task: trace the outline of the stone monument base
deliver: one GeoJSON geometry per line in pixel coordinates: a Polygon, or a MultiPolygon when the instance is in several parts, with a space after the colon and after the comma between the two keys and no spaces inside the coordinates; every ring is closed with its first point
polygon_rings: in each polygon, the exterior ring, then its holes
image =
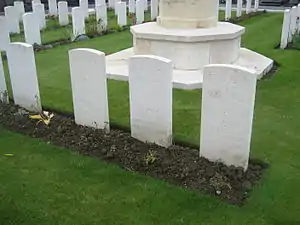
{"type": "Polygon", "coordinates": [[[133,35],[133,48],[124,50],[106,57],[107,65],[107,73],[109,78],[119,80],[128,80],[128,59],[134,55],[157,55],[172,60],[174,69],[173,74],[173,87],[181,89],[197,89],[202,87],[203,78],[202,71],[205,65],[212,64],[231,64],[245,67],[254,71],[257,75],[258,79],[271,70],[273,64],[273,60],[250,50],[240,47],[241,37],[246,28],[226,22],[219,22],[217,27],[193,29],[172,29],[163,27],[154,22],[151,22],[130,27],[133,35]]]}

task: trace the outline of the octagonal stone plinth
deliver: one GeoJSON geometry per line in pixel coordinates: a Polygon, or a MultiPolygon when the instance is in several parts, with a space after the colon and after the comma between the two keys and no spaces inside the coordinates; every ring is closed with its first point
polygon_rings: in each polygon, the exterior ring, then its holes
{"type": "Polygon", "coordinates": [[[224,22],[219,22],[216,27],[197,29],[171,29],[160,26],[154,22],[131,26],[131,32],[133,35],[133,40],[134,54],[139,55],[155,55],[167,58],[172,60],[175,69],[184,70],[197,70],[201,69],[208,64],[230,64],[237,60],[239,53],[241,37],[245,30],[244,27],[224,22]]]}

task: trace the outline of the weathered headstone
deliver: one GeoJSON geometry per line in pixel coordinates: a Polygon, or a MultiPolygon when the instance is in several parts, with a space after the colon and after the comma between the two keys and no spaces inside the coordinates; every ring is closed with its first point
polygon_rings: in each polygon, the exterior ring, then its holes
{"type": "Polygon", "coordinates": [[[23,19],[24,29],[25,39],[26,43],[33,45],[34,44],[39,44],[40,46],[41,42],[40,28],[39,21],[35,18],[37,18],[35,13],[26,13],[23,15],[23,19]]]}
{"type": "Polygon", "coordinates": [[[66,1],[62,1],[58,2],[58,10],[59,22],[60,26],[64,26],[69,24],[68,7],[68,2],[66,1]]]}
{"type": "Polygon", "coordinates": [[[102,129],[109,131],[109,112],[108,107],[107,84],[105,54],[97,50],[81,48],[82,49],[74,49],[69,51],[69,56],[71,80],[72,87],[73,101],[75,120],[76,123],[82,125],[102,129]]]}
{"type": "Polygon", "coordinates": [[[129,3],[128,7],[129,13],[135,13],[135,0],[129,0],[129,1],[128,5],[129,3]]]}
{"type": "Polygon", "coordinates": [[[79,0],[80,6],[80,7],[82,10],[84,14],[85,18],[88,18],[89,15],[88,10],[88,0],[79,0]]]}
{"type": "Polygon", "coordinates": [[[46,29],[46,26],[45,11],[44,4],[34,3],[32,4],[33,8],[33,11],[36,16],[36,18],[37,18],[40,30],[44,29],[45,27],[46,29]]]}
{"type": "Polygon", "coordinates": [[[16,9],[17,13],[19,17],[19,21],[21,22],[22,21],[22,17],[25,12],[24,4],[23,1],[16,1],[14,2],[14,6],[16,9]]]}
{"type": "Polygon", "coordinates": [[[157,18],[158,14],[158,0],[151,0],[151,20],[155,20],[157,18]]]}
{"type": "Polygon", "coordinates": [[[6,6],[4,9],[5,15],[10,33],[20,33],[19,19],[19,15],[16,8],[13,6],[6,6]]]}
{"type": "Polygon", "coordinates": [[[137,0],[136,3],[136,23],[139,24],[143,23],[144,21],[144,0],[137,0]]]}
{"type": "Polygon", "coordinates": [[[130,100],[131,136],[141,141],[146,142],[155,143],[161,146],[167,147],[172,144],[172,74],[173,70],[171,61],[167,59],[156,56],[134,56],[129,59],[129,76],[130,100]]]}
{"type": "Polygon", "coordinates": [[[232,4],[232,0],[226,0],[226,4],[225,17],[225,21],[227,21],[231,19],[232,4]]]}
{"type": "Polygon", "coordinates": [[[241,17],[242,15],[243,0],[237,0],[237,6],[236,15],[237,17],[241,17]]]}
{"type": "Polygon", "coordinates": [[[247,14],[251,13],[252,1],[253,0],[247,0],[246,5],[246,14],[247,14]]]}
{"type": "Polygon", "coordinates": [[[286,9],[284,13],[284,18],[282,28],[281,40],[280,47],[282,49],[286,48],[288,44],[290,29],[291,17],[291,11],[288,9],[286,9]]]}
{"type": "Polygon", "coordinates": [[[127,24],[127,10],[126,3],[124,2],[119,2],[117,7],[118,9],[117,21],[119,26],[126,26],[127,24]]]}
{"type": "Polygon", "coordinates": [[[257,77],[254,71],[251,71],[245,68],[232,65],[215,65],[217,64],[204,67],[203,75],[202,100],[200,155],[201,156],[215,162],[222,162],[229,166],[231,165],[247,169],[249,157],[254,107],[257,77]]]}
{"type": "Polygon", "coordinates": [[[5,17],[0,17],[0,52],[2,51],[6,51],[9,45],[10,41],[9,31],[7,22],[7,18],[5,17]]]}
{"type": "Polygon", "coordinates": [[[73,34],[74,38],[78,36],[78,35],[85,34],[85,15],[81,8],[79,7],[73,7],[72,10],[72,16],[73,34]]]}
{"type": "Polygon", "coordinates": [[[2,61],[2,57],[0,53],[0,102],[4,103],[8,103],[9,99],[8,98],[8,94],[5,78],[3,67],[2,61]]]}
{"type": "Polygon", "coordinates": [[[100,26],[100,29],[102,29],[106,30],[107,28],[107,8],[106,4],[102,4],[104,5],[99,5],[95,7],[96,13],[96,18],[100,26]]]}
{"type": "Polygon", "coordinates": [[[25,43],[19,43],[11,43],[7,52],[7,57],[10,77],[13,95],[14,103],[31,111],[39,112],[42,110],[37,75],[35,60],[34,51],[32,45],[25,43]]]}
{"type": "Polygon", "coordinates": [[[49,15],[51,16],[55,16],[55,18],[58,14],[57,5],[57,1],[55,0],[48,0],[49,15]]]}

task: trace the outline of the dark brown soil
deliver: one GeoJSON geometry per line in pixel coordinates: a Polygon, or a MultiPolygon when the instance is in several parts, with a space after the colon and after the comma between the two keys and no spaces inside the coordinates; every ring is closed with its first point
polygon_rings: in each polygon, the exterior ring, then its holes
{"type": "Polygon", "coordinates": [[[242,205],[249,195],[250,190],[258,183],[267,167],[266,163],[256,160],[250,160],[249,168],[245,173],[242,168],[228,167],[220,163],[213,163],[203,158],[199,158],[199,151],[191,148],[174,145],[167,149],[151,144],[146,144],[131,138],[130,133],[120,130],[114,129],[108,134],[101,130],[97,130],[81,126],[75,124],[73,118],[66,116],[55,114],[48,126],[41,122],[39,123],[35,120],[29,119],[27,111],[16,106],[10,105],[0,104],[0,125],[6,128],[35,138],[39,138],[47,142],[74,150],[86,155],[98,157],[106,161],[117,164],[125,170],[134,171],[156,178],[164,180],[172,184],[178,185],[185,188],[216,196],[221,199],[233,204],[242,205]]]}

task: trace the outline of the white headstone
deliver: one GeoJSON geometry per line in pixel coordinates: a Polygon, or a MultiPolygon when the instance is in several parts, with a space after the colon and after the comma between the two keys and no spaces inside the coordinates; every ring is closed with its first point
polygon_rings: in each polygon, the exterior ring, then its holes
{"type": "Polygon", "coordinates": [[[237,17],[241,17],[242,15],[243,0],[237,0],[237,6],[236,15],[237,17]]]}
{"type": "Polygon", "coordinates": [[[31,111],[39,112],[42,110],[37,75],[34,52],[32,45],[25,43],[17,43],[11,43],[7,52],[8,65],[11,83],[13,95],[14,100],[15,104],[25,108],[31,111]]]}
{"type": "Polygon", "coordinates": [[[255,0],[254,7],[254,11],[257,12],[259,8],[259,0],[255,0]]]}
{"type": "Polygon", "coordinates": [[[298,4],[297,9],[297,18],[298,16],[297,25],[297,31],[299,34],[300,30],[300,4],[298,4]]]}
{"type": "Polygon", "coordinates": [[[78,36],[78,35],[85,34],[85,15],[81,8],[79,7],[73,7],[72,10],[72,16],[73,34],[74,38],[78,36]]]}
{"type": "Polygon", "coordinates": [[[57,5],[57,1],[55,0],[48,0],[49,15],[52,16],[57,16],[58,14],[57,5]]]}
{"type": "Polygon", "coordinates": [[[120,0],[115,0],[114,7],[114,12],[117,17],[118,14],[118,2],[119,4],[120,0]]]}
{"type": "Polygon", "coordinates": [[[107,24],[107,8],[106,4],[102,4],[104,5],[99,5],[95,7],[96,13],[96,18],[98,22],[102,29],[106,30],[108,22],[107,24]]]}
{"type": "Polygon", "coordinates": [[[108,5],[110,9],[114,9],[115,7],[114,3],[115,5],[115,0],[108,0],[108,5]]]}
{"type": "Polygon", "coordinates": [[[66,1],[62,1],[58,2],[58,10],[59,22],[60,26],[64,26],[69,24],[68,7],[68,2],[66,1]]]}
{"type": "Polygon", "coordinates": [[[6,18],[7,17],[0,17],[0,32],[1,30],[0,35],[0,52],[2,51],[6,51],[9,45],[10,41],[10,39],[8,25],[6,18]]]}
{"type": "Polygon", "coordinates": [[[148,0],[143,0],[144,2],[144,11],[147,11],[148,9],[148,0]]]}
{"type": "Polygon", "coordinates": [[[39,21],[35,18],[37,18],[35,14],[36,13],[26,13],[23,15],[23,19],[24,29],[25,39],[26,43],[33,45],[34,44],[39,44],[40,46],[41,42],[40,28],[39,21]]]}
{"type": "Polygon", "coordinates": [[[131,136],[141,141],[146,142],[155,143],[161,146],[167,147],[172,144],[172,74],[173,70],[171,61],[167,59],[156,56],[145,56],[142,55],[138,56],[134,56],[129,59],[129,77],[130,101],[131,136]]]}
{"type": "Polygon", "coordinates": [[[282,27],[281,40],[280,48],[283,49],[287,47],[288,43],[290,27],[291,19],[291,11],[288,9],[286,9],[284,13],[284,18],[282,27]]]}
{"type": "Polygon", "coordinates": [[[247,14],[251,13],[252,1],[253,0],[247,0],[246,5],[246,14],[247,14]]]}
{"type": "Polygon", "coordinates": [[[15,7],[19,17],[19,21],[22,21],[22,17],[25,12],[24,4],[23,1],[15,1],[14,3],[14,7],[15,7]]]}
{"type": "Polygon", "coordinates": [[[13,6],[6,6],[4,9],[6,20],[7,18],[8,26],[10,33],[20,33],[19,19],[19,15],[16,8],[13,6]]]}
{"type": "Polygon", "coordinates": [[[155,20],[157,18],[158,14],[158,0],[151,0],[151,20],[155,20]]]}
{"type": "Polygon", "coordinates": [[[119,26],[126,26],[127,24],[127,10],[126,3],[124,2],[119,2],[117,7],[118,9],[118,16],[117,21],[119,26]]]}
{"type": "Polygon", "coordinates": [[[106,5],[106,1],[104,0],[95,0],[95,7],[98,6],[102,5],[106,5]]]}
{"type": "Polygon", "coordinates": [[[3,67],[2,61],[2,57],[0,53],[0,102],[4,103],[8,103],[9,99],[8,98],[8,94],[5,78],[3,67]]]}
{"type": "Polygon", "coordinates": [[[135,13],[135,0],[129,0],[129,4],[128,2],[129,6],[128,4],[129,12],[130,13],[135,13]]]}
{"type": "Polygon", "coordinates": [[[40,30],[44,29],[45,27],[46,29],[46,26],[45,11],[44,4],[35,3],[31,5],[33,6],[33,11],[34,12],[37,18],[39,25],[40,30]]]}
{"type": "Polygon", "coordinates": [[[297,18],[298,14],[297,16],[298,11],[296,6],[293,6],[291,10],[291,17],[290,30],[289,41],[292,41],[292,39],[295,34],[297,30],[297,18]]]}
{"type": "Polygon", "coordinates": [[[76,123],[82,125],[96,128],[109,130],[109,116],[108,105],[107,86],[106,67],[105,54],[97,50],[80,48],[82,49],[74,49],[69,51],[69,56],[71,80],[72,87],[73,101],[75,120],[76,123]]]}
{"type": "Polygon", "coordinates": [[[227,21],[231,19],[232,4],[232,0],[226,0],[226,4],[225,17],[225,21],[227,21]]]}
{"type": "Polygon", "coordinates": [[[80,9],[81,7],[84,14],[85,18],[88,18],[89,14],[88,13],[88,0],[79,0],[80,9]]]}
{"type": "Polygon", "coordinates": [[[139,24],[143,23],[144,21],[144,0],[137,0],[136,3],[136,23],[139,24]]]}
{"type": "Polygon", "coordinates": [[[205,66],[203,73],[204,74],[202,91],[201,126],[200,156],[208,159],[214,162],[222,162],[229,166],[231,165],[247,169],[249,157],[255,97],[257,76],[254,71],[251,71],[245,68],[233,65],[212,65],[205,66]]]}
{"type": "Polygon", "coordinates": [[[33,4],[41,4],[41,0],[33,0],[32,3],[33,4]]]}

